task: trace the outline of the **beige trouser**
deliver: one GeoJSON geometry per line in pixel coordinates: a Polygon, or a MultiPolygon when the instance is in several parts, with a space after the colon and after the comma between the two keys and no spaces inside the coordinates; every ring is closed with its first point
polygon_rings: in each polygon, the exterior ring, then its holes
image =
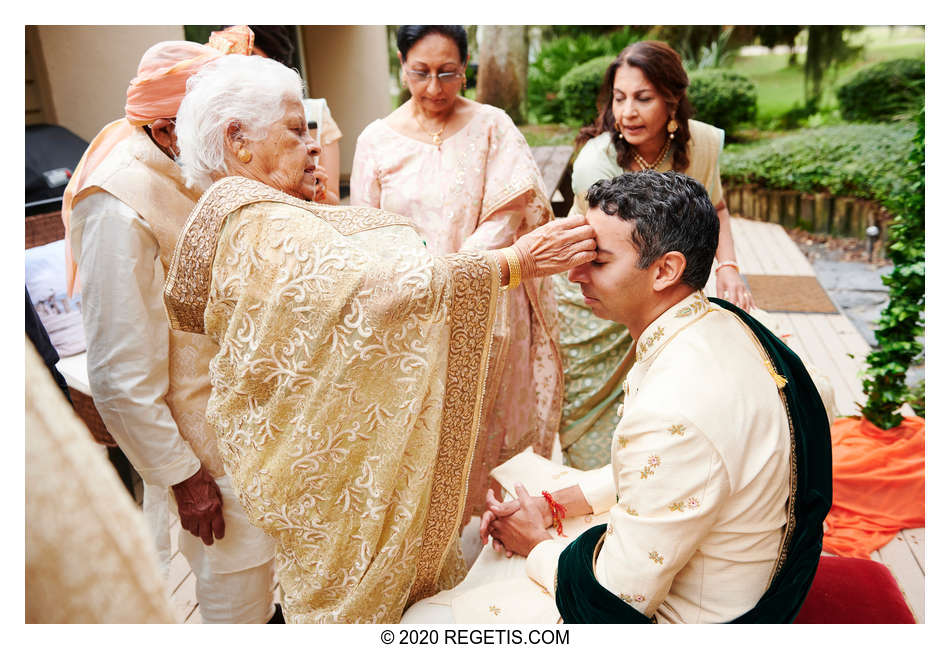
{"type": "Polygon", "coordinates": [[[274,598],[275,578],[273,559],[259,566],[239,571],[226,573],[216,573],[212,571],[211,562],[202,541],[185,530],[179,532],[179,542],[181,551],[188,561],[196,578],[195,590],[200,614],[204,623],[260,624],[268,622],[275,612],[274,598]]]}
{"type": "MultiPolygon", "coordinates": [[[[222,497],[225,522],[225,537],[209,547],[186,530],[179,529],[179,548],[196,578],[195,592],[203,623],[266,623],[275,612],[274,600],[275,578],[273,541],[262,531],[250,525],[227,476],[216,479],[222,497]]],[[[171,548],[169,530],[171,520],[177,516],[177,508],[170,490],[146,484],[143,507],[161,560],[166,580],[171,548]]]]}

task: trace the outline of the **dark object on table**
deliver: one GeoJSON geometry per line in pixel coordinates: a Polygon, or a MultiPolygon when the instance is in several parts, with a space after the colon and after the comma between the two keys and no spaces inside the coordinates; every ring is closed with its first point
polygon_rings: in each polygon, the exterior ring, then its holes
{"type": "Polygon", "coordinates": [[[64,127],[45,124],[26,126],[25,139],[25,190],[26,216],[60,210],[64,191],[67,183],[83,154],[88,146],[87,142],[64,127]]]}

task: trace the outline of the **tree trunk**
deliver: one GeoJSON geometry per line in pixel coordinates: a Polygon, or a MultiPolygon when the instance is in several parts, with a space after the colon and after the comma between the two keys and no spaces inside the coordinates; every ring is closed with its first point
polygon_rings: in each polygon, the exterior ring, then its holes
{"type": "Polygon", "coordinates": [[[526,31],[525,26],[492,26],[484,25],[479,27],[479,55],[476,98],[479,102],[493,105],[505,110],[516,124],[523,123],[525,118],[524,103],[526,90],[528,59],[526,31]]]}

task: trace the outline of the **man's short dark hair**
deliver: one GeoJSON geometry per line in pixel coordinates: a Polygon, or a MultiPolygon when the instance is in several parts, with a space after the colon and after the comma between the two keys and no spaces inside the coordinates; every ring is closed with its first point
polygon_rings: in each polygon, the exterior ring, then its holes
{"type": "Polygon", "coordinates": [[[718,216],[703,185],[682,173],[671,171],[661,173],[647,169],[641,172],[628,172],[613,178],[596,181],[588,190],[587,199],[590,208],[598,208],[605,213],[632,222],[632,239],[639,250],[639,268],[646,268],[662,255],[676,250],[685,256],[686,264],[681,281],[694,289],[700,289],[706,284],[718,245],[719,231],[718,216]]]}

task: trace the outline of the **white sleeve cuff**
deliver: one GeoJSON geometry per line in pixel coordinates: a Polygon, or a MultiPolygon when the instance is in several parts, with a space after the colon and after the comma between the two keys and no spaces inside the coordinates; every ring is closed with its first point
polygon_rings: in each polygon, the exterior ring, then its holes
{"type": "Polygon", "coordinates": [[[609,464],[597,469],[585,471],[579,479],[578,484],[586,499],[593,509],[593,514],[598,515],[608,510],[617,503],[617,491],[615,486],[612,466],[609,464]]]}
{"type": "Polygon", "coordinates": [[[547,590],[552,597],[555,595],[555,579],[560,553],[565,547],[552,539],[537,544],[530,552],[526,560],[525,569],[528,577],[547,590]]]}

